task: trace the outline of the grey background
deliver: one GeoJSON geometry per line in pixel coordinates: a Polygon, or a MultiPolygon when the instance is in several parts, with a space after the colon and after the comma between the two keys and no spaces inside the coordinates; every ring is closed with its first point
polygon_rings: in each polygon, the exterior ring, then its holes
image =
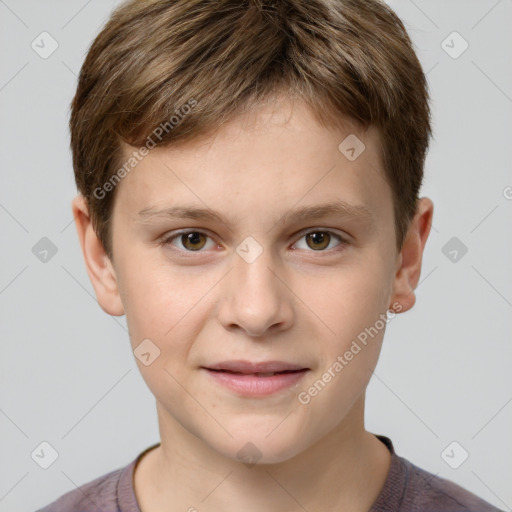
{"type": "MultiPolygon", "coordinates": [[[[0,0],[0,137],[1,175],[0,202],[1,252],[0,301],[1,329],[0,385],[0,512],[30,512],[91,479],[129,463],[139,452],[159,439],[153,398],[141,377],[131,352],[124,317],[109,317],[98,307],[82,258],[69,204],[76,193],[69,150],[68,109],[85,52],[117,2],[94,0],[28,1],[0,0]],[[49,58],[43,60],[30,46],[42,31],[48,31],[60,46],[49,58]],[[43,440],[51,444],[60,455],[48,469],[42,469],[30,456],[43,440]],[[44,263],[31,250],[42,237],[50,239],[58,251],[44,263]]],[[[512,504],[512,409],[511,344],[512,310],[512,143],[512,47],[511,40],[512,4],[511,0],[451,1],[402,0],[390,2],[406,24],[428,77],[431,89],[435,137],[428,157],[423,194],[432,198],[435,205],[433,228],[425,251],[423,271],[414,309],[393,319],[388,326],[382,354],[367,393],[367,430],[391,437],[399,454],[439,476],[451,479],[504,510],[511,510],[512,504]],[[455,440],[470,456],[458,469],[451,469],[440,454],[455,440]],[[455,30],[469,43],[467,51],[453,59],[440,45],[455,30]],[[448,258],[453,236],[468,248],[455,262],[448,258]]],[[[462,48],[459,36],[446,40],[452,54],[462,48]]]]}

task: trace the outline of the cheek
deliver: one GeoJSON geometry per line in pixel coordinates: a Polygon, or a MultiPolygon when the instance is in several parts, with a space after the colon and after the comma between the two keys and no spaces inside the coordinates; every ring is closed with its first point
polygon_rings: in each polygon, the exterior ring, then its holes
{"type": "Polygon", "coordinates": [[[316,410],[315,417],[320,418],[323,410],[332,408],[334,403],[336,411],[329,420],[331,426],[342,420],[343,416],[364,391],[378,362],[386,325],[386,313],[388,305],[386,301],[386,290],[385,271],[382,262],[374,261],[371,266],[368,260],[331,274],[326,283],[324,295],[318,291],[308,295],[311,306],[330,329],[323,329],[318,351],[321,362],[320,367],[314,379],[301,391],[305,391],[304,401],[311,400],[311,410],[316,410]]]}
{"type": "Polygon", "coordinates": [[[134,342],[141,337],[158,339],[165,343],[169,340],[176,340],[175,333],[179,330],[183,330],[183,326],[195,326],[192,320],[197,314],[197,307],[207,295],[218,279],[217,275],[207,271],[198,272],[190,267],[186,269],[172,266],[161,259],[157,261],[140,263],[138,258],[134,257],[125,262],[122,294],[128,325],[134,342]]]}
{"type": "Polygon", "coordinates": [[[337,269],[331,268],[328,272],[318,273],[314,276],[305,278],[302,275],[292,287],[303,301],[305,314],[319,325],[326,341],[337,353],[341,350],[364,329],[372,325],[379,319],[379,315],[386,312],[388,307],[389,279],[382,261],[369,256],[356,262],[351,261],[348,265],[341,264],[337,269]]]}
{"type": "Polygon", "coordinates": [[[335,333],[321,338],[318,348],[318,353],[321,357],[321,364],[318,370],[300,391],[299,401],[308,411],[309,416],[319,429],[329,430],[340,422],[365,390],[377,364],[388,319],[386,315],[387,305],[380,290],[375,288],[375,276],[353,273],[353,279],[343,280],[339,284],[340,293],[323,302],[322,317],[335,333]],[[331,411],[327,419],[323,413],[327,410],[331,411]]]}
{"type": "Polygon", "coordinates": [[[188,367],[188,355],[202,327],[202,320],[206,314],[204,298],[214,283],[212,277],[201,278],[156,262],[151,265],[139,265],[134,257],[124,269],[125,274],[123,294],[128,304],[125,309],[131,345],[141,374],[146,383],[158,400],[167,402],[168,407],[179,407],[183,390],[178,383],[186,382],[188,367]],[[147,352],[151,355],[145,360],[140,355],[147,352]]]}

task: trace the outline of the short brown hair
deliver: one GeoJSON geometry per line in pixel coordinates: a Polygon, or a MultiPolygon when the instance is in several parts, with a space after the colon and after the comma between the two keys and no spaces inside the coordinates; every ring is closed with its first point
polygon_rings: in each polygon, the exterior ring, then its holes
{"type": "Polygon", "coordinates": [[[379,129],[385,175],[393,192],[396,244],[400,250],[411,219],[415,213],[431,131],[426,78],[402,22],[383,1],[370,0],[129,0],[117,8],[92,44],[81,69],[76,93],[71,105],[70,125],[74,172],[78,190],[86,199],[94,228],[109,257],[113,256],[110,223],[116,188],[114,178],[120,179],[128,170],[119,173],[127,147],[144,145],[159,126],[166,126],[155,145],[165,146],[173,142],[190,140],[209,132],[251,106],[256,106],[281,92],[304,100],[320,124],[327,127],[338,127],[344,116],[365,127],[372,125],[379,129]],[[170,123],[173,116],[180,122],[170,123]]]}

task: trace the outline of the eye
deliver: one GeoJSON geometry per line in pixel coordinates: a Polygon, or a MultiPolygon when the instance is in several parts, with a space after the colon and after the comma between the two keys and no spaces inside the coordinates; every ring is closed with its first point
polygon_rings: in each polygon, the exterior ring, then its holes
{"type": "Polygon", "coordinates": [[[177,248],[188,252],[200,252],[203,248],[207,246],[207,240],[210,239],[211,243],[210,247],[217,245],[213,241],[210,236],[205,233],[200,231],[191,230],[189,231],[184,231],[173,234],[162,239],[161,244],[164,245],[172,245],[177,248]]]}
{"type": "MultiPolygon", "coordinates": [[[[202,249],[209,249],[213,248],[217,245],[207,233],[195,230],[186,230],[168,235],[162,238],[161,245],[170,245],[183,252],[201,252],[202,249]],[[210,245],[207,244],[210,240],[210,245]]],[[[348,241],[336,233],[328,230],[314,230],[303,234],[300,240],[304,239],[307,247],[300,247],[297,242],[294,248],[303,249],[310,249],[316,252],[328,252],[328,250],[342,246],[347,245],[348,241]],[[339,243],[332,246],[336,238],[339,243]]]]}
{"type": "MultiPolygon", "coordinates": [[[[325,252],[328,252],[324,250],[327,248],[333,249],[332,245],[333,239],[340,240],[338,244],[334,246],[334,248],[348,244],[349,243],[339,235],[331,231],[323,230],[314,230],[316,231],[311,231],[302,236],[302,239],[304,239],[307,246],[306,249],[309,248],[314,251],[325,252]]],[[[305,247],[296,247],[300,249],[304,249],[305,247]]]]}

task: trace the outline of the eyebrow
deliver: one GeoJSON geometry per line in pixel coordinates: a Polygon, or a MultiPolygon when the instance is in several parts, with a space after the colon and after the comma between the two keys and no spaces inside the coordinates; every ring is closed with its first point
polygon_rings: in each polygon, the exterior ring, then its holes
{"type": "MultiPolygon", "coordinates": [[[[333,216],[343,217],[363,221],[369,221],[373,220],[374,214],[372,210],[361,204],[351,204],[341,200],[322,204],[295,208],[283,214],[276,223],[294,222],[308,220],[318,220],[326,217],[333,216]]],[[[194,207],[174,206],[162,208],[151,206],[140,210],[138,214],[138,220],[143,223],[155,218],[189,219],[207,221],[219,221],[226,225],[230,222],[223,218],[221,214],[211,209],[194,207]]]]}

